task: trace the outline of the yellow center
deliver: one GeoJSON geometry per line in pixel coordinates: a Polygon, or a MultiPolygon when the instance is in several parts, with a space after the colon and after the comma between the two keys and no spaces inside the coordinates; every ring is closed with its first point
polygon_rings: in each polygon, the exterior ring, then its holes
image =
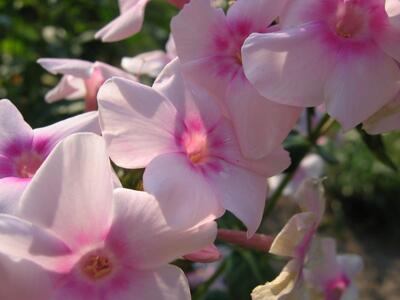
{"type": "Polygon", "coordinates": [[[95,255],[90,255],[84,262],[82,266],[82,270],[85,275],[92,279],[99,279],[104,277],[110,274],[112,270],[112,266],[108,258],[103,256],[95,255]]]}
{"type": "Polygon", "coordinates": [[[336,24],[336,34],[341,37],[347,39],[352,38],[362,33],[366,25],[366,20],[364,12],[358,7],[351,4],[343,4],[338,7],[338,10],[336,15],[337,19],[336,24]]]}
{"type": "Polygon", "coordinates": [[[41,165],[43,160],[41,156],[39,155],[40,154],[27,152],[21,155],[16,162],[16,169],[19,177],[24,178],[32,178],[38,169],[41,165]]]}
{"type": "Polygon", "coordinates": [[[208,142],[207,135],[203,133],[193,133],[195,134],[188,135],[185,144],[187,155],[190,161],[194,164],[200,164],[206,162],[209,154],[208,149],[208,142]]]}

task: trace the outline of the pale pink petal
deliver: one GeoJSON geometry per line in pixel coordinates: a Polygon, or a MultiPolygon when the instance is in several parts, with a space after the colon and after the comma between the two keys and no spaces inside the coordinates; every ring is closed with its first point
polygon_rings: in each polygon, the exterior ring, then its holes
{"type": "Polygon", "coordinates": [[[230,85],[227,92],[226,102],[238,139],[241,149],[245,157],[253,159],[259,159],[267,155],[282,143],[296,123],[300,115],[301,109],[291,106],[277,104],[266,99],[259,94],[247,81],[235,80],[230,85]]]}
{"type": "Polygon", "coordinates": [[[216,135],[225,137],[224,140],[224,149],[222,154],[225,160],[232,164],[245,168],[264,177],[269,177],[277,174],[285,170],[290,164],[290,158],[289,153],[284,150],[280,147],[278,147],[262,158],[257,160],[245,159],[242,155],[240,151],[234,134],[232,130],[231,124],[224,120],[221,120],[213,132],[216,135]]]}
{"type": "Polygon", "coordinates": [[[390,23],[397,28],[400,29],[400,4],[398,0],[386,0],[385,3],[385,8],[387,13],[389,17],[390,23]]]}
{"type": "Polygon", "coordinates": [[[170,262],[188,253],[197,251],[210,244],[215,240],[217,230],[215,222],[209,222],[203,225],[197,225],[191,228],[177,229],[171,228],[166,220],[172,217],[179,218],[179,215],[171,216],[165,215],[168,213],[161,209],[160,205],[156,199],[151,195],[147,193],[125,189],[116,189],[114,192],[114,198],[115,202],[113,222],[106,243],[116,253],[131,263],[133,268],[140,269],[151,269],[170,262]]]}
{"type": "Polygon", "coordinates": [[[132,279],[130,282],[129,286],[126,290],[120,289],[109,295],[105,300],[125,300],[129,299],[152,300],[191,300],[190,292],[187,280],[183,272],[175,266],[168,265],[151,271],[136,271],[132,272],[132,279]]]}
{"type": "Polygon", "coordinates": [[[203,223],[220,217],[224,211],[214,191],[210,186],[209,177],[201,171],[200,167],[196,169],[185,155],[178,153],[171,153],[158,156],[148,166],[145,171],[143,178],[145,190],[155,195],[158,200],[167,218],[168,223],[174,226],[187,228],[199,223],[203,223]]]}
{"type": "Polygon", "coordinates": [[[172,35],[176,44],[177,52],[180,59],[184,63],[194,60],[211,56],[215,56],[215,43],[214,39],[218,37],[225,37],[229,36],[229,30],[225,19],[225,15],[222,9],[216,9],[211,6],[210,1],[197,0],[193,0],[186,5],[177,16],[172,19],[171,26],[172,35]]]}
{"type": "Polygon", "coordinates": [[[348,287],[347,288],[344,292],[342,296],[341,300],[350,300],[359,299],[359,295],[357,287],[353,284],[348,287]]]}
{"type": "Polygon", "coordinates": [[[400,129],[400,96],[397,95],[396,99],[390,102],[369,118],[363,124],[363,129],[371,134],[378,134],[392,131],[400,129]]]}
{"type": "Polygon", "coordinates": [[[181,65],[179,59],[176,58],[167,65],[159,75],[155,81],[153,88],[165,96],[176,108],[179,114],[187,120],[190,119],[200,119],[207,129],[214,127],[217,122],[222,118],[222,114],[215,98],[202,89],[185,80],[181,71],[181,65]]]}
{"type": "Polygon", "coordinates": [[[51,125],[42,128],[34,129],[34,133],[33,144],[34,149],[41,153],[46,155],[62,140],[68,136],[80,132],[89,132],[99,134],[101,133],[98,116],[98,112],[88,112],[72,117],[66,119],[51,125]]]}
{"type": "Polygon", "coordinates": [[[12,215],[17,213],[20,198],[26,187],[29,184],[30,180],[26,179],[22,179],[14,177],[8,178],[0,178],[0,213],[12,214],[12,215]]]}
{"type": "Polygon", "coordinates": [[[314,286],[318,288],[324,289],[326,284],[332,279],[341,276],[341,271],[336,258],[337,254],[336,249],[336,241],[332,238],[322,238],[317,240],[314,252],[309,258],[309,265],[307,270],[305,274],[306,279],[314,286]]]}
{"type": "Polygon", "coordinates": [[[101,240],[105,236],[110,225],[111,217],[113,179],[110,164],[102,138],[93,134],[80,133],[64,139],[52,152],[36,173],[30,184],[23,194],[21,201],[21,214],[24,218],[51,230],[59,236],[72,248],[77,249],[87,244],[101,240]]]}
{"type": "Polygon", "coordinates": [[[10,215],[0,214],[0,253],[13,258],[29,260],[49,270],[56,270],[58,261],[58,257],[62,257],[71,254],[71,250],[56,236],[41,228],[26,221],[10,215]]]}
{"type": "Polygon", "coordinates": [[[119,41],[137,33],[140,31],[143,23],[144,15],[144,11],[147,4],[149,0],[138,0],[140,1],[135,1],[134,5],[128,6],[125,7],[125,3],[121,8],[121,15],[101,29],[95,34],[95,39],[100,39],[104,42],[112,42],[119,41]]]}
{"type": "Polygon", "coordinates": [[[1,279],[0,284],[0,299],[25,300],[36,300],[51,299],[51,295],[53,291],[53,283],[50,278],[50,272],[45,270],[31,261],[25,260],[14,260],[9,257],[0,254],[0,275],[1,279]]]}
{"type": "Polygon", "coordinates": [[[341,267],[345,274],[351,279],[353,278],[361,272],[364,266],[363,265],[363,261],[361,257],[357,255],[349,254],[344,254],[346,255],[341,255],[337,256],[337,259],[338,263],[341,267]]]}
{"type": "Polygon", "coordinates": [[[225,162],[221,162],[221,170],[216,173],[210,173],[210,181],[216,193],[218,198],[222,203],[223,207],[231,212],[239,219],[240,219],[247,228],[249,237],[253,235],[260,225],[264,209],[267,193],[267,182],[265,178],[247,170],[225,162]]]}
{"type": "Polygon", "coordinates": [[[238,20],[247,20],[255,25],[252,25],[260,30],[263,29],[265,30],[279,15],[283,8],[286,3],[286,0],[282,0],[278,1],[274,0],[255,0],[251,1],[245,0],[237,0],[229,9],[227,13],[228,22],[234,23],[238,20]]]}
{"type": "Polygon", "coordinates": [[[372,49],[365,53],[353,53],[355,54],[342,53],[338,63],[328,81],[325,91],[328,100],[327,105],[327,109],[328,113],[338,120],[341,124],[344,130],[349,130],[365,120],[394,98],[398,92],[400,87],[400,70],[394,60],[378,49],[372,49]],[[362,103],[362,109],[359,108],[362,103]]]}
{"type": "Polygon", "coordinates": [[[100,118],[102,132],[107,144],[110,155],[113,161],[120,166],[127,168],[140,168],[144,167],[155,157],[160,154],[177,151],[177,146],[175,142],[175,133],[183,130],[183,124],[177,120],[177,112],[174,106],[164,97],[156,91],[149,87],[119,78],[113,78],[105,83],[100,90],[98,95],[100,118]]]}
{"type": "MultiPolygon", "coordinates": [[[[285,29],[294,26],[311,22],[316,20],[320,16],[317,14],[313,14],[311,10],[320,4],[318,3],[324,3],[319,0],[293,0],[287,1],[284,0],[285,4],[283,8],[279,17],[279,23],[281,27],[285,29]]],[[[332,3],[336,0],[332,1],[328,0],[332,3]]]]}
{"type": "Polygon", "coordinates": [[[120,69],[105,63],[96,61],[93,65],[93,68],[100,71],[102,76],[104,80],[115,76],[116,77],[120,77],[134,81],[138,81],[138,79],[134,76],[120,69]]]}
{"type": "Polygon", "coordinates": [[[324,93],[325,83],[329,74],[333,69],[336,55],[330,49],[326,48],[321,43],[320,32],[321,29],[319,24],[311,23],[306,25],[277,32],[262,34],[253,34],[246,40],[242,49],[243,64],[246,76],[249,80],[262,95],[268,99],[283,104],[298,106],[315,106],[321,104],[325,98],[324,93]]]}
{"type": "Polygon", "coordinates": [[[195,262],[208,263],[217,261],[221,259],[221,254],[218,249],[214,244],[211,244],[198,251],[187,254],[184,257],[184,259],[189,260],[195,262]]]}
{"type": "Polygon", "coordinates": [[[388,54],[394,58],[400,63],[400,36],[399,38],[400,32],[400,4],[398,0],[385,0],[385,8],[388,15],[390,24],[392,26],[387,26],[385,31],[381,33],[381,35],[376,37],[379,44],[384,50],[388,54]]]}
{"type": "Polygon", "coordinates": [[[14,150],[9,148],[14,145],[18,147],[29,147],[31,143],[33,136],[33,132],[30,126],[24,121],[23,117],[16,107],[12,103],[12,102],[6,99],[2,99],[0,102],[0,153],[5,155],[9,152],[14,150]]]}
{"type": "Polygon", "coordinates": [[[170,60],[172,60],[176,58],[177,57],[175,41],[174,40],[172,34],[170,34],[168,40],[166,44],[166,53],[170,60]]]}
{"type": "Polygon", "coordinates": [[[42,58],[37,61],[43,68],[54,74],[74,75],[72,76],[83,78],[87,78],[90,76],[93,63],[87,61],[76,59],[68,59],[46,58],[42,58]]]}
{"type": "Polygon", "coordinates": [[[77,99],[84,98],[86,91],[85,87],[84,82],[81,78],[76,78],[71,75],[64,75],[58,84],[46,94],[45,98],[46,102],[51,103],[64,99],[68,99],[72,100],[77,99]]]}
{"type": "MultiPolygon", "coordinates": [[[[376,37],[379,47],[399,63],[400,63],[400,27],[396,28],[392,27],[388,27],[386,31],[381,34],[380,36],[376,37]]],[[[400,5],[400,3],[397,3],[397,5],[400,5]]],[[[400,18],[397,19],[400,20],[400,18]]]]}
{"type": "MultiPolygon", "coordinates": [[[[226,89],[229,83],[233,76],[228,74],[231,70],[231,63],[229,60],[226,64],[226,68],[223,61],[228,60],[224,57],[211,57],[207,57],[186,62],[181,61],[182,63],[182,71],[185,77],[189,79],[196,84],[206,89],[211,93],[217,97],[217,99],[224,99],[226,89]]],[[[241,68],[237,67],[238,71],[241,68]]]]}
{"type": "Polygon", "coordinates": [[[124,69],[134,74],[139,75],[147,75],[151,77],[156,77],[170,60],[166,53],[160,50],[156,50],[154,51],[146,52],[131,58],[129,57],[123,57],[121,64],[124,69]]]}

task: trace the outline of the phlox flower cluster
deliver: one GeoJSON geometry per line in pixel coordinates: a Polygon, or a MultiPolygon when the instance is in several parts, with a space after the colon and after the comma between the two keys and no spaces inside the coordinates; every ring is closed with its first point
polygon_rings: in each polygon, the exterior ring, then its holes
{"type": "MultiPolygon", "coordinates": [[[[47,101],[84,99],[86,112],[43,128],[32,129],[9,99],[0,100],[0,300],[72,300],[95,299],[187,300],[192,297],[184,271],[172,264],[177,258],[207,263],[223,257],[214,243],[216,238],[290,259],[281,273],[272,281],[255,288],[251,295],[253,300],[323,299],[328,300],[357,299],[354,277],[361,271],[363,261],[356,255],[337,255],[335,240],[317,236],[318,225],[323,221],[325,205],[321,180],[307,178],[322,176],[323,162],[313,154],[303,161],[287,193],[292,195],[302,211],[292,217],[276,237],[266,237],[256,233],[262,223],[268,194],[268,178],[281,174],[291,165],[291,157],[281,144],[296,126],[305,107],[318,107],[318,113],[327,113],[347,131],[362,123],[366,131],[376,134],[400,129],[400,3],[396,0],[242,0],[223,2],[225,10],[220,7],[221,1],[201,0],[169,0],[179,11],[171,21],[171,33],[165,51],[157,50],[122,59],[123,70],[105,63],[62,58],[42,58],[37,62],[50,73],[63,75],[60,82],[44,96],[47,101]],[[144,169],[142,191],[123,188],[114,166],[128,170],[144,169]],[[247,232],[218,231],[216,222],[228,210],[246,227],[247,232]],[[143,74],[156,79],[151,87],[140,82],[143,74]]],[[[118,0],[120,15],[96,33],[95,37],[105,42],[116,42],[140,32],[149,0],[118,0]]]]}

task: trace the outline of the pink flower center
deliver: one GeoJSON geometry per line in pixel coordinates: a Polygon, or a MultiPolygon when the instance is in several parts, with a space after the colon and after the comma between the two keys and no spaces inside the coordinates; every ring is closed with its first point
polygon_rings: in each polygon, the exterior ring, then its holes
{"type": "Polygon", "coordinates": [[[363,33],[366,29],[367,21],[367,17],[365,11],[360,7],[354,4],[349,1],[343,2],[345,3],[340,3],[337,9],[336,16],[336,20],[335,29],[338,36],[345,38],[351,38],[356,37],[363,33]]]}
{"type": "Polygon", "coordinates": [[[91,253],[82,258],[80,265],[80,269],[83,274],[87,277],[92,280],[96,280],[101,279],[110,275],[113,269],[113,267],[109,256],[103,253],[91,253]]]}
{"type": "Polygon", "coordinates": [[[207,134],[204,132],[186,132],[183,137],[183,145],[187,155],[190,161],[194,164],[201,164],[207,162],[209,155],[209,148],[207,134]]]}
{"type": "Polygon", "coordinates": [[[326,295],[325,299],[328,300],[340,300],[344,292],[348,287],[350,284],[350,280],[344,275],[341,276],[337,278],[336,278],[328,283],[326,288],[325,295],[326,295]]]}
{"type": "Polygon", "coordinates": [[[35,152],[24,152],[16,161],[16,171],[18,176],[22,178],[32,178],[41,165],[43,161],[43,157],[37,153],[35,152]]]}

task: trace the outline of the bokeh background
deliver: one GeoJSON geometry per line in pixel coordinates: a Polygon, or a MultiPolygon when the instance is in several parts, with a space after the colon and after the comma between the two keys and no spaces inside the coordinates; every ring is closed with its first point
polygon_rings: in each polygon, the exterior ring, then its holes
{"type": "MultiPolygon", "coordinates": [[[[49,74],[35,62],[39,57],[78,58],[93,61],[103,61],[119,67],[122,56],[132,56],[150,50],[163,49],[168,38],[170,20],[178,11],[164,0],[153,0],[148,4],[143,30],[138,34],[122,42],[107,44],[94,40],[94,33],[118,14],[117,0],[76,0],[72,1],[52,0],[0,0],[0,98],[8,98],[18,107],[29,124],[34,127],[44,126],[82,111],[84,103],[64,101],[49,105],[44,102],[44,94],[57,83],[60,78],[49,74]]],[[[400,179],[400,136],[399,132],[377,137],[366,136],[355,130],[343,134],[335,124],[327,133],[327,139],[317,147],[312,147],[312,151],[323,159],[328,202],[326,216],[320,230],[322,234],[337,237],[340,252],[352,252],[361,255],[365,261],[365,268],[358,281],[361,292],[360,299],[393,300],[400,299],[400,179]]],[[[194,290],[194,299],[217,299],[248,300],[250,292],[255,286],[273,278],[278,272],[284,261],[261,252],[249,251],[221,244],[225,257],[223,268],[219,268],[218,264],[207,265],[179,262],[187,271],[194,290]],[[215,270],[219,270],[218,276],[213,277],[215,270]]],[[[270,234],[276,234],[297,208],[287,195],[280,200],[276,209],[264,222],[260,231],[270,234]]],[[[285,143],[295,158],[302,150],[305,140],[298,130],[294,132],[285,143]]],[[[228,214],[219,222],[222,227],[241,229],[242,225],[228,214]]],[[[140,172],[122,172],[125,186],[132,186],[134,181],[140,180],[140,172]]]]}

